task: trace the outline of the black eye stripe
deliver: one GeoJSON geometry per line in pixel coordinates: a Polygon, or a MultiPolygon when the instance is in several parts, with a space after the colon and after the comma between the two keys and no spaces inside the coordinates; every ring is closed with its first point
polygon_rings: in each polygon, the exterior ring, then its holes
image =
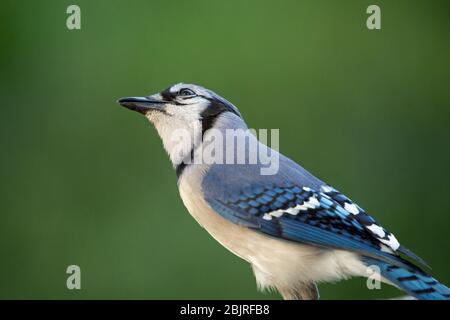
{"type": "MultiPolygon", "coordinates": [[[[160,93],[164,100],[176,105],[183,106],[190,105],[187,103],[181,103],[175,100],[180,97],[182,101],[197,97],[200,97],[210,102],[214,109],[217,109],[217,105],[223,105],[219,108],[223,111],[227,111],[233,113],[239,117],[241,117],[240,115],[234,108],[223,101],[219,101],[219,100],[212,97],[208,97],[204,95],[200,94],[195,94],[195,92],[193,96],[178,96],[179,91],[177,92],[172,92],[170,87],[160,93]]],[[[180,90],[187,89],[188,88],[184,88],[180,90]]]]}
{"type": "Polygon", "coordinates": [[[241,118],[241,116],[230,106],[222,102],[216,100],[212,98],[209,98],[205,96],[201,95],[198,95],[211,102],[211,106],[216,106],[213,108],[217,109],[217,104],[222,105],[223,111],[231,112],[241,118]]]}
{"type": "Polygon", "coordinates": [[[187,88],[183,88],[176,92],[172,92],[170,87],[169,87],[160,93],[162,97],[164,100],[174,102],[176,105],[176,99],[179,98],[183,100],[189,99],[197,96],[197,94],[192,90],[187,88]],[[187,90],[188,95],[182,95],[181,93],[184,89],[185,93],[187,90]]]}
{"type": "Polygon", "coordinates": [[[197,94],[194,91],[188,88],[183,88],[179,90],[178,95],[182,97],[185,96],[194,96],[197,94]]]}
{"type": "Polygon", "coordinates": [[[170,88],[168,88],[164,90],[160,93],[164,100],[168,101],[172,101],[176,96],[176,93],[174,93],[170,91],[170,88]]]}

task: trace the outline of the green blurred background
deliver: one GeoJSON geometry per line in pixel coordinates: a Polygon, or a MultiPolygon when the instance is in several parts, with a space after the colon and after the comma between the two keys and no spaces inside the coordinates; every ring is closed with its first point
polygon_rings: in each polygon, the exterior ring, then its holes
{"type": "MultiPolygon", "coordinates": [[[[355,200],[433,267],[432,274],[450,285],[449,197],[450,129],[450,5],[448,1],[109,1],[0,1],[1,138],[0,179],[0,298],[44,298],[233,299],[279,299],[278,293],[258,294],[250,267],[216,243],[186,212],[178,195],[176,177],[154,129],[142,116],[124,109],[114,101],[122,96],[151,94],[179,81],[207,86],[237,105],[252,128],[280,128],[281,151],[355,200]],[[382,31],[371,31],[366,28],[366,6],[377,3],[382,9],[382,31]],[[82,30],[69,31],[66,27],[66,6],[75,3],[81,7],[82,30]],[[78,264],[82,271],[82,289],[70,291],[66,288],[66,266],[78,264]]],[[[323,299],[385,298],[401,294],[384,284],[381,291],[367,291],[363,278],[320,286],[323,299]]]]}

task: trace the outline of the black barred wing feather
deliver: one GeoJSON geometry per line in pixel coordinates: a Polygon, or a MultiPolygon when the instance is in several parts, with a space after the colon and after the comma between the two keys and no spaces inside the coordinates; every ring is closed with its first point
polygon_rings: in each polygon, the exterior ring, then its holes
{"type": "Polygon", "coordinates": [[[213,209],[227,219],[235,223],[249,227],[266,234],[284,239],[326,247],[350,250],[369,256],[375,257],[399,265],[403,265],[407,262],[399,257],[397,252],[402,252],[417,262],[424,263],[421,259],[399,244],[396,238],[379,224],[361,208],[345,196],[330,186],[324,185],[319,190],[293,185],[279,186],[272,184],[270,185],[259,185],[243,188],[239,193],[215,196],[211,190],[205,190],[206,199],[213,209]]]}

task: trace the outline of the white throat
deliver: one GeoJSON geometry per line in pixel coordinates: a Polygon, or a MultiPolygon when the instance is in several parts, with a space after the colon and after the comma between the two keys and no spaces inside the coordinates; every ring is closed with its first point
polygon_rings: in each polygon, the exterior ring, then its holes
{"type": "MultiPolygon", "coordinates": [[[[147,115],[148,120],[153,123],[162,141],[164,148],[168,154],[175,169],[181,163],[186,161],[187,158],[191,159],[192,152],[202,145],[203,139],[208,140],[208,133],[203,138],[203,129],[202,122],[200,118],[200,113],[191,113],[181,119],[178,117],[156,112],[152,112],[147,115]]],[[[232,113],[226,112],[218,116],[215,120],[212,129],[223,131],[227,129],[247,129],[246,125],[242,119],[232,113]]]]}

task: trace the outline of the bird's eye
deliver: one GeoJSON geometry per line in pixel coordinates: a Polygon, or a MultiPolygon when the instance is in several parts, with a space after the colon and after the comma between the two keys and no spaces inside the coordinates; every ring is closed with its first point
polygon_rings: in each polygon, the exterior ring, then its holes
{"type": "Polygon", "coordinates": [[[179,96],[183,96],[185,97],[190,96],[194,96],[196,95],[195,92],[187,88],[186,88],[179,90],[179,96]]]}

